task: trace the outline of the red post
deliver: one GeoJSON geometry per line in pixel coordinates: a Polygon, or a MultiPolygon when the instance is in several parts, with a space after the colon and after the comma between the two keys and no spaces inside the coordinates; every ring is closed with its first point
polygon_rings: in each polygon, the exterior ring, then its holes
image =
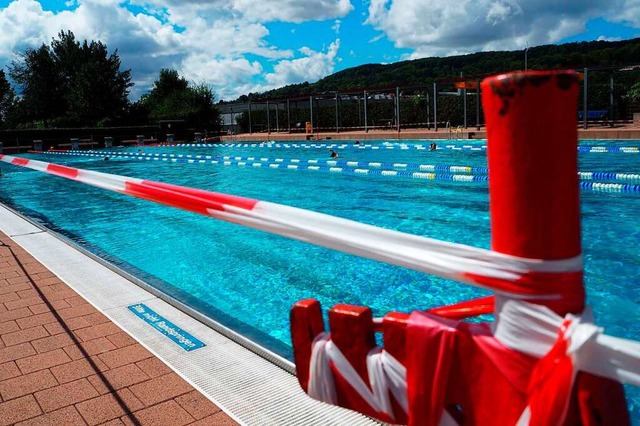
{"type": "MultiPolygon", "coordinates": [[[[556,260],[572,258],[581,254],[579,187],[577,172],[577,103],[579,80],[577,73],[570,71],[528,71],[496,76],[484,80],[482,84],[482,98],[487,126],[490,191],[490,213],[492,225],[492,249],[501,253],[530,259],[556,260]]],[[[571,295],[560,303],[542,302],[561,314],[583,311],[584,305],[584,292],[581,272],[572,275],[568,284],[565,276],[562,286],[571,287],[571,295]]]]}

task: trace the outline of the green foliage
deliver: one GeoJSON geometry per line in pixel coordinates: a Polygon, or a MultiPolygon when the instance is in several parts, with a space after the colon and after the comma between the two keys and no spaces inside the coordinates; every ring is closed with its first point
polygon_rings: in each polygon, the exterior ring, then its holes
{"type": "Polygon", "coordinates": [[[631,86],[627,93],[627,97],[633,102],[640,102],[640,82],[638,82],[631,86]]]}
{"type": "Polygon", "coordinates": [[[15,94],[11,86],[6,77],[4,70],[0,70],[0,130],[11,126],[13,117],[15,114],[15,94]]]}
{"type": "Polygon", "coordinates": [[[203,84],[199,85],[191,85],[173,69],[162,69],[157,80],[149,94],[145,94],[141,99],[140,104],[149,111],[149,117],[153,120],[185,120],[189,127],[216,131],[220,130],[219,113],[215,105],[215,96],[211,88],[203,84]]]}
{"type": "Polygon", "coordinates": [[[22,56],[22,60],[13,61],[9,69],[10,76],[21,88],[21,106],[20,111],[25,113],[21,121],[43,121],[45,124],[66,109],[64,102],[62,79],[60,75],[56,70],[55,63],[48,46],[44,45],[37,49],[28,49],[22,56]]]}
{"type": "MultiPolygon", "coordinates": [[[[312,84],[307,82],[287,86],[258,94],[249,93],[248,98],[255,102],[278,99],[301,97],[332,91],[349,92],[400,87],[427,86],[438,80],[455,78],[461,76],[481,76],[524,69],[525,50],[517,51],[484,52],[441,58],[426,58],[383,65],[379,64],[368,64],[343,70],[328,76],[312,84]]],[[[537,46],[527,49],[528,69],[574,69],[632,65],[637,65],[640,60],[640,38],[616,42],[598,41],[537,46]]]]}
{"type": "Polygon", "coordinates": [[[50,47],[44,44],[38,49],[29,49],[22,54],[21,60],[14,61],[10,67],[10,75],[21,89],[21,121],[43,122],[46,128],[50,126],[94,125],[120,119],[128,107],[128,98],[129,89],[132,85],[130,71],[120,71],[121,63],[116,51],[109,56],[106,45],[95,41],[79,43],[72,32],[61,31],[56,39],[52,40],[50,47]]]}

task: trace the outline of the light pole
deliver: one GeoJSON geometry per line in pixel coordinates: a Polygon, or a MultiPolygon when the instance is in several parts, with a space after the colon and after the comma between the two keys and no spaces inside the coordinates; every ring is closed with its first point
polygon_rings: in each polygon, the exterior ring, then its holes
{"type": "Polygon", "coordinates": [[[527,57],[528,55],[528,42],[525,42],[525,71],[529,70],[528,69],[527,57]]]}

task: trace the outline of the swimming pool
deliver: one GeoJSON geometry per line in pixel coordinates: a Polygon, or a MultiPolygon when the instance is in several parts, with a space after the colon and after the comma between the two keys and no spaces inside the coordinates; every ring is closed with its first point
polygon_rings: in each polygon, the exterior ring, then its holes
{"type": "MultiPolygon", "coordinates": [[[[482,290],[443,279],[314,246],[106,191],[1,163],[0,200],[73,239],[78,243],[285,357],[291,358],[288,313],[294,301],[311,297],[319,299],[325,309],[338,302],[371,306],[376,316],[394,310],[405,312],[454,302],[486,294],[482,290]]],[[[94,156],[28,155],[23,156],[82,168],[161,181],[291,205],[410,233],[489,249],[490,237],[487,182],[483,181],[444,180],[451,175],[483,176],[486,160],[485,141],[436,141],[440,148],[434,152],[428,150],[429,141],[367,142],[361,145],[334,143],[341,163],[327,164],[330,140],[322,144],[303,143],[233,144],[210,147],[145,147],[140,156],[137,147],[114,150],[94,156]],[[457,166],[434,169],[441,179],[410,175],[430,172],[415,165],[457,166]],[[223,162],[212,165],[213,158],[152,157],[148,154],[209,155],[223,162]],[[377,173],[381,168],[402,173],[377,173]],[[351,168],[345,162],[358,162],[351,168]],[[111,152],[128,154],[119,157],[111,152]]],[[[640,340],[640,291],[634,284],[640,282],[639,231],[636,223],[640,192],[603,192],[586,189],[581,193],[585,284],[597,321],[611,335],[640,340]]],[[[627,175],[623,180],[602,174],[602,182],[638,185],[640,141],[581,141],[579,171],[627,175]]],[[[628,400],[634,417],[638,417],[638,393],[632,388],[628,400]]]]}

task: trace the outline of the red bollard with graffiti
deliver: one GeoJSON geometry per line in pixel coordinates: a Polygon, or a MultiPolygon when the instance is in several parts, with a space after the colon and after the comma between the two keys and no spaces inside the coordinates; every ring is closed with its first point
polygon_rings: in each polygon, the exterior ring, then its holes
{"type": "MultiPolygon", "coordinates": [[[[330,332],[325,332],[319,301],[308,299],[296,303],[291,310],[291,331],[298,379],[303,389],[315,399],[348,408],[388,423],[418,425],[460,424],[543,425],[553,424],[618,425],[630,424],[619,372],[607,366],[612,363],[623,369],[615,349],[609,350],[601,330],[593,324],[585,305],[580,238],[580,211],[577,166],[577,135],[576,106],[580,77],[573,71],[529,71],[491,77],[482,82],[482,98],[487,126],[492,250],[502,255],[514,270],[525,271],[517,280],[482,275],[476,271],[465,274],[472,284],[495,290],[495,296],[409,314],[393,312],[376,321],[369,308],[339,304],[328,311],[330,332]],[[494,312],[494,323],[468,323],[462,318],[494,312]],[[374,332],[382,332],[384,347],[375,344],[374,332]]],[[[637,376],[637,364],[628,368],[637,376]]]]}

